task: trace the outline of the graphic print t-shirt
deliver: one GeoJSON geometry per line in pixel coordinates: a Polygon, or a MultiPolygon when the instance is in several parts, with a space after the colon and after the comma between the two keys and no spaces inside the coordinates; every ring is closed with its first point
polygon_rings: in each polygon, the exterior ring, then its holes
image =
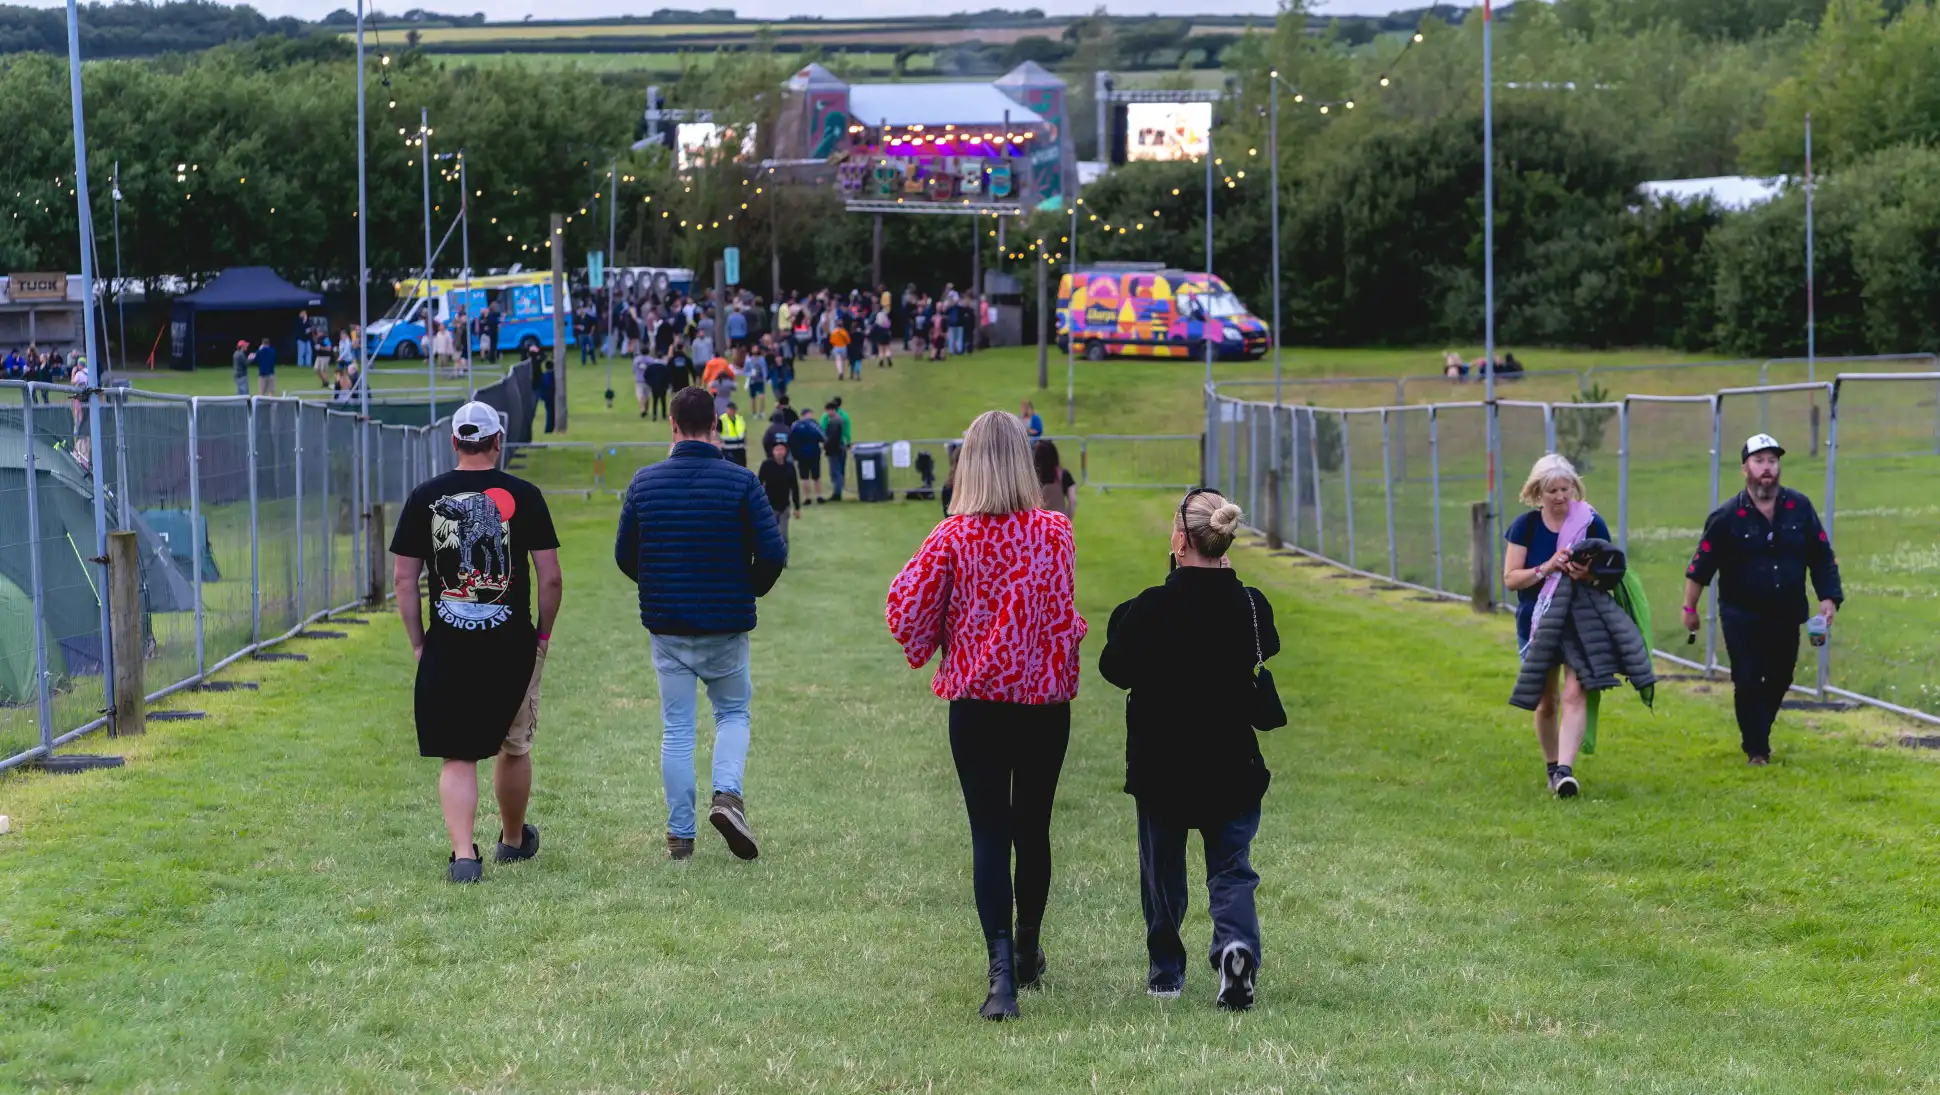
{"type": "Polygon", "coordinates": [[[530,552],[558,548],[558,539],[543,495],[534,485],[498,470],[452,471],[429,480],[412,492],[398,520],[390,550],[393,554],[425,560],[430,576],[430,607],[426,627],[426,643],[471,642],[518,635],[529,643],[532,634],[530,552]]]}

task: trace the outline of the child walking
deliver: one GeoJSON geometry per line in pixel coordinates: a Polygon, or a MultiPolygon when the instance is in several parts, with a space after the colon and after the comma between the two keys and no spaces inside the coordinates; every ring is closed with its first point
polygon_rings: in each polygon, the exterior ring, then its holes
{"type": "Polygon", "coordinates": [[[1254,897],[1259,878],[1250,865],[1250,845],[1260,826],[1262,798],[1270,780],[1257,743],[1254,670],[1281,649],[1266,596],[1242,584],[1227,556],[1242,517],[1239,508],[1209,489],[1191,491],[1174,515],[1170,544],[1175,568],[1162,583],[1114,609],[1099,670],[1110,683],[1129,690],[1125,788],[1136,800],[1142,907],[1147,929],[1149,995],[1176,999],[1183,991],[1188,958],[1180,934],[1189,896],[1185,857],[1188,830],[1197,829],[1204,840],[1209,909],[1213,925],[1210,961],[1219,974],[1218,1006],[1243,1011],[1252,1006],[1262,947],[1254,897]]]}

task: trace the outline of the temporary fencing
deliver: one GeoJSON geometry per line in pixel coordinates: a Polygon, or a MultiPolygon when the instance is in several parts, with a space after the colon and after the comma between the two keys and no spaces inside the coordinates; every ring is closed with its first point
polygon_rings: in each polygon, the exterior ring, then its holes
{"type": "Polygon", "coordinates": [[[360,418],[345,407],[285,397],[187,397],[116,388],[80,391],[63,386],[0,382],[0,770],[48,757],[58,746],[114,722],[107,532],[133,531],[139,547],[143,662],[149,701],[197,684],[224,666],[288,639],[319,619],[356,606],[367,596],[365,487],[374,501],[399,504],[417,482],[451,466],[452,450],[437,426],[394,426],[360,418]]]}
{"type": "Polygon", "coordinates": [[[1830,645],[1802,650],[1797,687],[1940,723],[1940,665],[1930,655],[1940,623],[1940,372],[1841,373],[1829,381],[1724,388],[1703,394],[1638,394],[1592,402],[1464,401],[1379,407],[1282,405],[1236,399],[1227,385],[1207,390],[1202,479],[1240,505],[1269,542],[1335,565],[1442,596],[1504,605],[1499,545],[1523,478],[1537,457],[1556,451],[1574,463],[1654,604],[1652,646],[1659,656],[1710,675],[1730,670],[1712,599],[1700,646],[1690,646],[1674,606],[1682,604],[1685,571],[1709,512],[1743,487],[1738,446],[1751,433],[1773,433],[1786,445],[1784,482],[1813,498],[1838,551],[1846,597],[1830,645]],[[1494,454],[1487,440],[1492,414],[1501,440],[1494,454]]]}

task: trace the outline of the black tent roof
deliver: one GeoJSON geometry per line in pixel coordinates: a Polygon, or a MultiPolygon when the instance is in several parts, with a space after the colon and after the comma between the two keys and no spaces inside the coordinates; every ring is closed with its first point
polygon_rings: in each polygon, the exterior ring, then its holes
{"type": "Polygon", "coordinates": [[[268,266],[227,268],[200,290],[176,298],[174,305],[186,305],[200,311],[240,311],[294,309],[322,307],[323,295],[292,284],[279,276],[268,266]]]}

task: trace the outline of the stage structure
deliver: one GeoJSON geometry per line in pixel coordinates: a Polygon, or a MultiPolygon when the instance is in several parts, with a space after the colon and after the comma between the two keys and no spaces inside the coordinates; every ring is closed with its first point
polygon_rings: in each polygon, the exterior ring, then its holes
{"type": "MultiPolygon", "coordinates": [[[[1076,197],[1077,169],[1069,133],[1066,83],[1036,63],[1026,62],[993,82],[897,83],[848,83],[815,63],[805,66],[786,82],[774,155],[784,160],[820,162],[834,167],[835,183],[848,211],[873,215],[872,282],[881,284],[882,217],[886,214],[972,215],[995,218],[1000,254],[1008,221],[1032,210],[1060,210],[1076,197]]],[[[972,249],[972,282],[982,307],[981,246],[972,249]]]]}

